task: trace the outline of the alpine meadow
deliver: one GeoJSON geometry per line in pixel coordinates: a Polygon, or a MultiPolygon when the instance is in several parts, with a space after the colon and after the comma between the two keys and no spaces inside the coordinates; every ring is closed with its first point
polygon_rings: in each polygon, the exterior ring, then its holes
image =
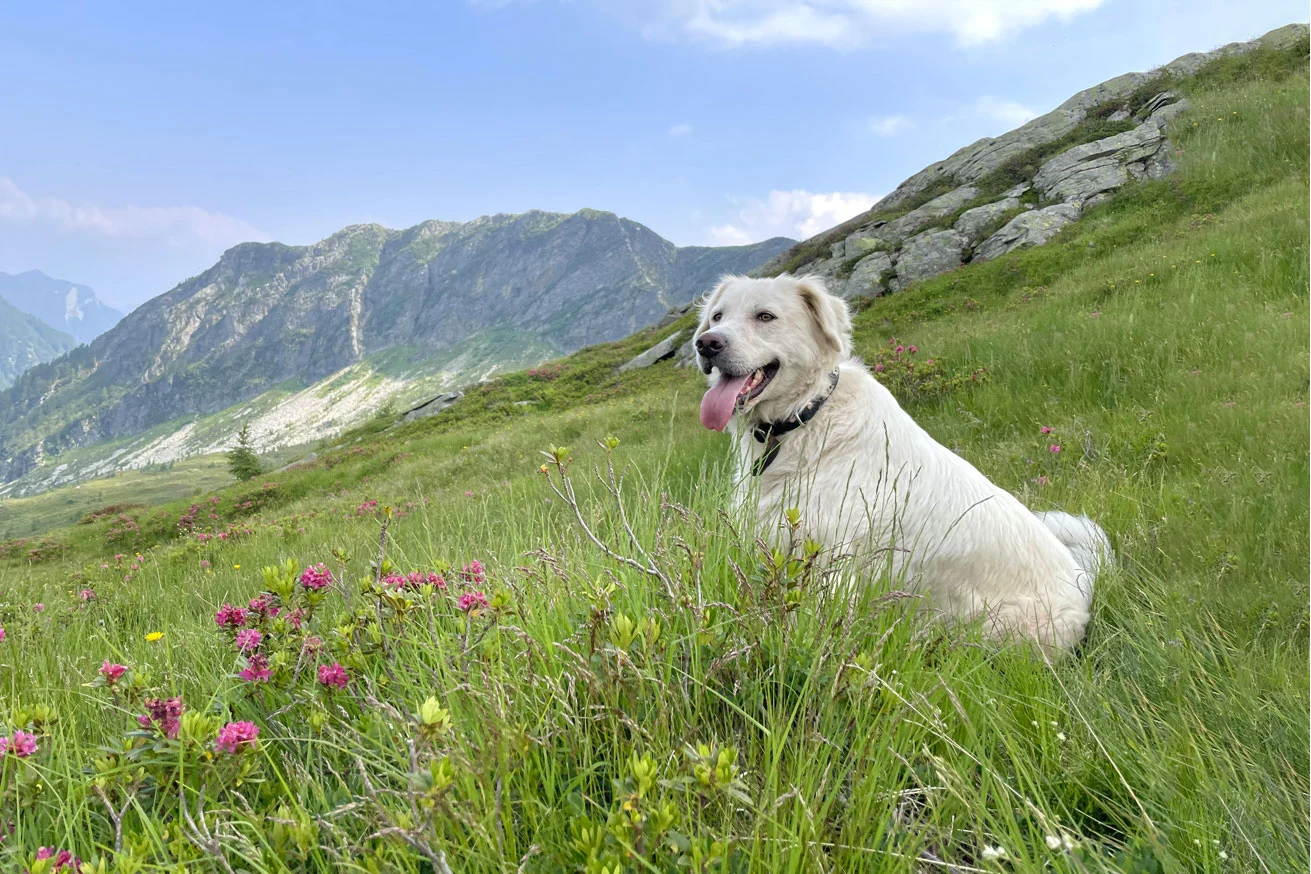
{"type": "MultiPolygon", "coordinates": [[[[289,465],[206,492],[218,471],[179,470],[172,503],[79,505],[80,520],[0,544],[0,868],[6,871],[161,872],[1110,872],[1295,872],[1308,863],[1308,569],[1308,66],[1305,34],[1294,45],[1220,58],[1168,84],[1189,101],[1166,125],[1176,172],[1129,182],[1046,242],[853,302],[856,351],[928,432],[1033,508],[1087,513],[1109,532],[1117,566],[1098,580],[1087,641],[1064,659],[927,621],[895,579],[835,586],[841,566],[783,525],[780,549],[732,512],[729,442],[696,422],[704,376],[670,361],[619,371],[637,353],[692,326],[696,314],[472,387],[440,414],[405,423],[386,410],[289,465]]],[[[48,508],[80,499],[68,488],[34,499],[48,508]]]]}

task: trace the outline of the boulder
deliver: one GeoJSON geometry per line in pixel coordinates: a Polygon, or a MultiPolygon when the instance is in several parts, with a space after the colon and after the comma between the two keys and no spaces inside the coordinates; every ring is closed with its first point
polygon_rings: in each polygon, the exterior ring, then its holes
{"type": "Polygon", "coordinates": [[[960,266],[968,248],[966,238],[954,230],[926,231],[907,240],[901,250],[896,265],[896,275],[903,287],[913,282],[934,276],[960,266]]]}
{"type": "Polygon", "coordinates": [[[995,224],[1001,216],[1020,207],[1020,202],[1017,197],[1008,197],[1002,200],[964,211],[955,224],[954,229],[961,234],[971,244],[978,241],[986,228],[995,224]]]}
{"type": "Polygon", "coordinates": [[[674,357],[685,332],[679,331],[665,338],[619,367],[620,372],[648,367],[658,362],[674,357]]]}
{"type": "Polygon", "coordinates": [[[900,244],[913,234],[931,225],[938,220],[953,213],[973,200],[978,194],[977,189],[971,186],[962,186],[933,199],[900,217],[879,226],[872,231],[874,235],[892,245],[900,244]]]}
{"type": "Polygon", "coordinates": [[[1018,215],[980,245],[973,256],[975,261],[990,260],[1015,249],[1045,244],[1062,228],[1079,217],[1080,207],[1074,204],[1058,204],[1018,215]]]}
{"type": "Polygon", "coordinates": [[[455,391],[441,394],[410,409],[404,415],[403,420],[408,422],[434,415],[451,406],[464,396],[462,391],[455,391]]]}
{"type": "Polygon", "coordinates": [[[690,336],[676,351],[673,358],[675,368],[682,368],[695,365],[695,350],[693,340],[690,336]]]}
{"type": "Polygon", "coordinates": [[[842,249],[841,258],[849,259],[865,255],[881,247],[886,248],[885,241],[865,231],[858,231],[846,238],[842,243],[842,249]]]}
{"type": "Polygon", "coordinates": [[[879,296],[888,292],[887,279],[893,272],[893,265],[890,256],[884,252],[876,252],[865,257],[858,262],[840,292],[835,292],[845,299],[849,299],[879,296]]]}
{"type": "Polygon", "coordinates": [[[1149,121],[1129,131],[1069,149],[1044,163],[1032,182],[1044,200],[1080,203],[1102,192],[1121,187],[1130,177],[1129,164],[1144,164],[1162,148],[1164,137],[1157,125],[1149,121]]]}

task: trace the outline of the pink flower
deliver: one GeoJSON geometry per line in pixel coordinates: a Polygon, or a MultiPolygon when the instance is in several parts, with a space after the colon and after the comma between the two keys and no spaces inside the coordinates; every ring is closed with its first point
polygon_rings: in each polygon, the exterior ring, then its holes
{"type": "Polygon", "coordinates": [[[138,716],[138,722],[144,729],[155,725],[169,740],[177,737],[180,727],[180,717],[184,709],[180,696],[169,699],[146,699],[145,704],[149,714],[138,716]]]}
{"type": "Polygon", "coordinates": [[[113,686],[126,671],[127,667],[123,665],[112,663],[106,659],[98,671],[106,680],[109,686],[113,686]]]}
{"type": "Polygon", "coordinates": [[[305,612],[302,608],[298,608],[287,613],[285,619],[291,627],[298,630],[301,628],[305,614],[305,612]]]}
{"type": "Polygon", "coordinates": [[[430,572],[427,576],[426,581],[429,585],[433,585],[439,589],[445,590],[447,586],[446,582],[443,577],[435,573],[430,572]]]}
{"type": "Polygon", "coordinates": [[[320,564],[308,567],[303,571],[300,580],[303,587],[307,589],[317,591],[327,587],[332,581],[332,576],[325,564],[320,564]]]}
{"type": "Polygon", "coordinates": [[[36,861],[54,860],[54,866],[48,870],[52,872],[59,872],[66,869],[73,873],[82,869],[82,861],[67,850],[57,850],[53,847],[39,847],[35,857],[36,861]]]}
{"type": "Polygon", "coordinates": [[[1049,447],[1049,452],[1053,454],[1059,453],[1062,451],[1062,447],[1057,444],[1051,444],[1049,447]]]}
{"type": "Polygon", "coordinates": [[[5,629],[0,625],[0,642],[3,642],[6,636],[5,629]]]}
{"type": "Polygon", "coordinates": [[[272,596],[263,594],[249,600],[248,607],[250,611],[261,614],[268,613],[273,601],[272,596]]]}
{"type": "Polygon", "coordinates": [[[345,688],[349,682],[349,676],[343,667],[335,662],[331,665],[321,665],[318,669],[318,680],[320,684],[330,687],[345,688]]]}
{"type": "Polygon", "coordinates": [[[45,609],[44,603],[37,602],[33,606],[34,612],[39,613],[43,612],[45,609]]]}
{"type": "Polygon", "coordinates": [[[900,354],[905,351],[905,347],[901,345],[897,345],[895,349],[896,354],[900,354]]]}
{"type": "Polygon", "coordinates": [[[238,673],[239,677],[247,682],[266,682],[271,678],[272,672],[269,668],[266,656],[259,653],[253,653],[247,660],[247,667],[238,673]]]}
{"type": "Polygon", "coordinates": [[[881,372],[885,370],[885,366],[880,363],[875,365],[874,372],[881,372]]]}
{"type": "Polygon", "coordinates": [[[239,650],[243,652],[248,652],[258,649],[262,642],[263,636],[261,632],[252,628],[240,630],[236,635],[235,642],[239,650]]]}
{"type": "Polygon", "coordinates": [[[405,577],[397,573],[392,573],[382,578],[381,582],[392,589],[398,591],[404,588],[406,583],[405,577]]]}
{"type": "Polygon", "coordinates": [[[482,564],[477,560],[473,560],[464,566],[463,570],[460,573],[461,578],[469,582],[477,584],[482,583],[485,579],[485,570],[482,564]]]}
{"type": "Polygon", "coordinates": [[[926,362],[927,365],[932,365],[936,362],[933,358],[928,358],[926,362]]]}
{"type": "Polygon", "coordinates": [[[201,560],[200,565],[200,569],[207,569],[211,567],[211,563],[207,560],[201,560]]]}
{"type": "Polygon", "coordinates": [[[907,351],[912,354],[917,353],[917,348],[914,344],[907,347],[907,351]]]}
{"type": "Polygon", "coordinates": [[[94,591],[90,589],[82,589],[79,596],[81,601],[85,603],[96,598],[96,595],[94,591]]]}
{"type": "Polygon", "coordinates": [[[259,733],[259,728],[254,723],[247,721],[229,722],[220,729],[216,737],[215,746],[218,751],[236,754],[243,746],[254,749],[259,733]]]}
{"type": "Polygon", "coordinates": [[[1040,430],[1042,434],[1046,435],[1047,434],[1053,433],[1054,429],[1048,426],[1042,426],[1040,430]]]}
{"type": "Polygon", "coordinates": [[[461,611],[468,613],[478,607],[488,607],[489,603],[485,595],[479,591],[473,591],[461,595],[458,601],[458,606],[461,611]]]}
{"type": "Polygon", "coordinates": [[[474,496],[474,492],[470,491],[466,491],[465,493],[465,497],[468,498],[473,498],[474,496]]]}
{"type": "Polygon", "coordinates": [[[216,624],[223,628],[239,628],[245,625],[247,617],[247,612],[244,608],[234,607],[225,602],[216,614],[215,619],[216,624]]]}
{"type": "Polygon", "coordinates": [[[38,748],[35,736],[22,730],[15,730],[10,738],[0,738],[0,755],[8,753],[20,758],[26,758],[35,754],[38,748]]]}

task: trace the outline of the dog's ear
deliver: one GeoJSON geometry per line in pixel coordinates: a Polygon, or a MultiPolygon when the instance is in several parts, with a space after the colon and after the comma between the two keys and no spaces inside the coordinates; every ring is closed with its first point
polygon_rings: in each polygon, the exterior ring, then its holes
{"type": "Polygon", "coordinates": [[[852,350],[851,336],[852,328],[849,311],[845,301],[829,293],[822,279],[813,275],[806,275],[795,279],[796,287],[810,315],[816,331],[823,344],[842,358],[850,357],[852,350]]]}

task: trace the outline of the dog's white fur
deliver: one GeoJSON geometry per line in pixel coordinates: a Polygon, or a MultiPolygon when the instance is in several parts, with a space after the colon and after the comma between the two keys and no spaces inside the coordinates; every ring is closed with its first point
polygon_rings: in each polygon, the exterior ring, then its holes
{"type": "Polygon", "coordinates": [[[704,302],[696,338],[712,331],[728,344],[712,361],[698,354],[698,362],[714,381],[723,373],[742,376],[777,360],[779,370],[760,395],[736,411],[730,425],[738,452],[740,500],[754,503],[761,523],[776,526],[786,508],[799,507],[805,533],[833,551],[856,556],[864,573],[871,574],[885,561],[901,584],[924,594],[934,609],[961,621],[981,620],[989,636],[1022,635],[1047,648],[1067,648],[1082,640],[1090,614],[1093,577],[1112,556],[1103,530],[1089,519],[1062,513],[1034,513],[920,428],[863,364],[851,357],[851,322],[845,302],[828,293],[818,277],[783,275],[772,280],[725,276],[704,302]],[[775,460],[758,478],[750,475],[751,466],[764,450],[751,434],[757,424],[788,419],[828,389],[830,371],[841,371],[837,389],[809,423],[783,437],[775,460]],[[761,321],[762,311],[775,318],[761,321]]]}

